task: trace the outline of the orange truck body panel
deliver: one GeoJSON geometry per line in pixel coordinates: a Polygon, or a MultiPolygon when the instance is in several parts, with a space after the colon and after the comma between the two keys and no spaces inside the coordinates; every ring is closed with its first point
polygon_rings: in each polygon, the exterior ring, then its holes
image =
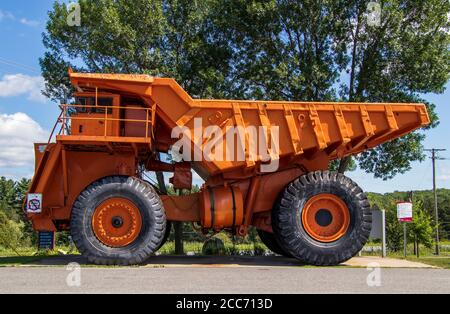
{"type": "MultiPolygon", "coordinates": [[[[205,188],[212,188],[224,207],[229,206],[231,194],[228,186],[234,187],[239,197],[238,219],[232,222],[225,210],[218,213],[213,226],[210,215],[203,210],[207,202],[204,192],[187,196],[161,196],[169,219],[175,221],[197,221],[210,228],[239,227],[239,233],[244,234],[248,225],[255,225],[264,230],[270,230],[270,211],[277,197],[287,184],[307,172],[327,169],[330,160],[356,154],[411,132],[428,124],[430,120],[424,104],[390,104],[256,101],[218,100],[199,100],[191,98],[175,80],[144,75],[70,73],[71,83],[82,93],[89,91],[96,95],[114,95],[113,108],[93,113],[81,113],[69,116],[63,113],[60,122],[71,121],[71,132],[60,132],[56,137],[56,142],[48,145],[36,145],[36,171],[30,193],[43,193],[43,213],[30,215],[36,230],[54,230],[67,229],[73,202],[88,185],[103,177],[114,175],[138,175],[139,165],[146,163],[155,152],[166,152],[178,139],[171,139],[171,130],[176,127],[183,127],[195,133],[195,120],[201,117],[203,130],[212,125],[224,130],[228,127],[279,127],[279,170],[272,173],[260,173],[259,168],[262,163],[261,155],[251,160],[232,161],[204,160],[190,162],[192,167],[206,182],[205,188]]],[[[193,152],[202,150],[208,139],[191,143],[193,152]]]]}
{"type": "MultiPolygon", "coordinates": [[[[71,80],[74,85],[93,86],[103,89],[110,89],[138,95],[146,100],[148,106],[156,104],[157,115],[169,127],[188,127],[194,134],[194,118],[202,118],[204,128],[214,124],[224,128],[228,126],[280,126],[280,157],[302,156],[311,152],[325,151],[331,160],[348,155],[353,155],[410,132],[429,123],[429,118],[424,104],[393,104],[293,102],[215,100],[197,100],[190,97],[173,79],[157,78],[145,75],[93,74],[83,74],[71,73],[71,80]]],[[[246,161],[204,161],[196,165],[209,175],[221,174],[236,169],[253,167],[257,165],[246,161]]],[[[198,145],[194,145],[194,149],[198,149],[198,145]]]]}

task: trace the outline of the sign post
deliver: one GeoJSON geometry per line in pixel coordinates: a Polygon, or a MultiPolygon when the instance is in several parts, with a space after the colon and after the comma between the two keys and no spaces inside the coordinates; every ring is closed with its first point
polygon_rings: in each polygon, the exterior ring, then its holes
{"type": "Polygon", "coordinates": [[[397,205],[397,215],[399,222],[403,223],[404,235],[404,256],[406,259],[407,255],[407,223],[409,223],[413,222],[413,204],[410,202],[398,202],[397,205]]]}
{"type": "Polygon", "coordinates": [[[406,223],[407,222],[403,223],[404,239],[404,256],[406,259],[407,255],[407,227],[406,223]]]}
{"type": "Polygon", "coordinates": [[[382,256],[384,259],[387,255],[387,248],[386,229],[386,213],[384,209],[382,211],[381,209],[382,221],[382,256]]]}

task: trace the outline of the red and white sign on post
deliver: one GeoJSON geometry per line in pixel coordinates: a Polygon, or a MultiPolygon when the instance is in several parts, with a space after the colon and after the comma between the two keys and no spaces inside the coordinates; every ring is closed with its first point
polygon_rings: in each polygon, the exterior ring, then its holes
{"type": "Polygon", "coordinates": [[[399,221],[404,223],[413,222],[413,204],[410,202],[398,202],[397,205],[397,216],[399,221]]]}
{"type": "Polygon", "coordinates": [[[27,213],[32,214],[40,214],[42,211],[42,194],[28,194],[27,199],[27,213]]]}

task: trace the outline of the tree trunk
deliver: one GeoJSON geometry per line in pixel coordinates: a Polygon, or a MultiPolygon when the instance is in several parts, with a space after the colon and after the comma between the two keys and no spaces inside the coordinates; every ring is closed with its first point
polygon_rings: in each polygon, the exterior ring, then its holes
{"type": "Polygon", "coordinates": [[[353,35],[352,59],[351,62],[350,80],[349,91],[349,101],[352,102],[354,101],[355,97],[354,93],[355,89],[356,72],[357,60],[357,51],[359,38],[359,34],[361,25],[361,13],[358,9],[357,18],[357,22],[355,32],[353,35]]]}
{"type": "MultiPolygon", "coordinates": [[[[352,56],[350,73],[349,98],[349,102],[353,102],[355,98],[355,92],[354,94],[356,77],[357,57],[357,52],[361,22],[362,15],[360,10],[358,10],[357,15],[357,21],[355,30],[353,35],[353,39],[352,56]]],[[[350,155],[341,159],[340,162],[338,172],[343,174],[347,171],[350,164],[351,159],[350,155]]]]}
{"type": "Polygon", "coordinates": [[[417,238],[415,234],[414,239],[414,255],[418,254],[417,253],[417,238]]]}
{"type": "Polygon", "coordinates": [[[351,158],[352,157],[348,156],[341,159],[340,162],[338,170],[339,173],[343,174],[347,171],[350,164],[351,158]]]}
{"type": "MultiPolygon", "coordinates": [[[[157,180],[159,186],[159,190],[161,194],[165,195],[169,194],[168,193],[166,186],[164,177],[164,173],[162,172],[155,172],[157,180]]],[[[158,152],[155,159],[160,160],[160,155],[158,152]]]]}
{"type": "Polygon", "coordinates": [[[162,172],[156,172],[156,176],[159,188],[159,192],[160,190],[161,194],[166,195],[168,194],[168,192],[165,184],[164,175],[162,172]]]}

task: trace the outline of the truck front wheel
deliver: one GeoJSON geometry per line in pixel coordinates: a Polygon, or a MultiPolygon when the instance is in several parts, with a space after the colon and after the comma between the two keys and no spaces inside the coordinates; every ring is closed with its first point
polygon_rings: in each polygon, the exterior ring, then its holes
{"type": "Polygon", "coordinates": [[[372,218],[369,202],[365,194],[352,180],[337,172],[319,171],[305,175],[288,185],[277,202],[272,214],[272,224],[277,241],[284,250],[302,262],[310,265],[325,266],[337,265],[355,256],[363,247],[367,241],[370,234],[372,218]]]}
{"type": "Polygon", "coordinates": [[[72,238],[79,251],[87,258],[90,263],[105,265],[132,265],[144,263],[152,254],[158,250],[164,239],[166,232],[166,216],[161,200],[153,188],[145,182],[133,177],[117,176],[112,176],[100,180],[92,184],[81,193],[75,203],[72,210],[71,225],[72,238]]]}
{"type": "Polygon", "coordinates": [[[258,228],[258,234],[261,240],[268,249],[274,253],[280,255],[287,257],[292,257],[281,248],[279,244],[278,244],[274,234],[266,231],[260,230],[258,228]]]}

